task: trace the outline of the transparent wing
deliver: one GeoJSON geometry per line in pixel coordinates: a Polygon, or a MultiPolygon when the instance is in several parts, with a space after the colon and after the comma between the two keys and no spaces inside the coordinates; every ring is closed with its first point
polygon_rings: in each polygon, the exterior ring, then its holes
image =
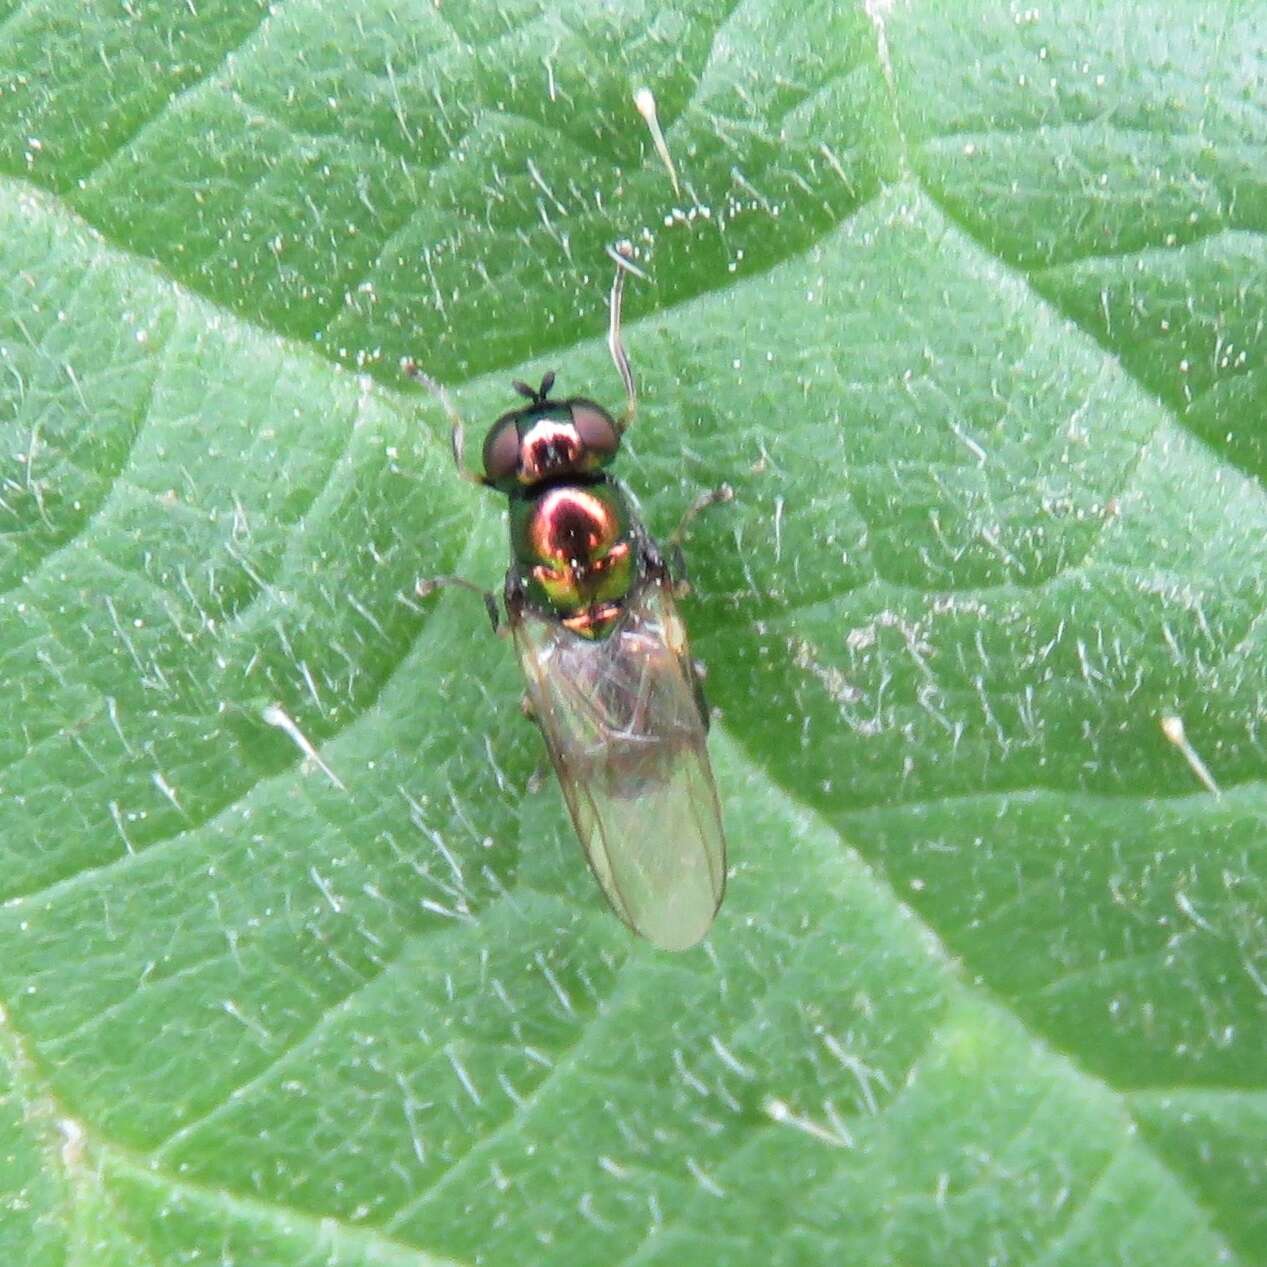
{"type": "Polygon", "coordinates": [[[631,928],[664,950],[687,949],[704,937],[722,900],[725,881],[725,841],[685,632],[668,587],[650,580],[631,596],[622,624],[605,640],[592,642],[578,637],[555,622],[526,613],[514,626],[514,637],[527,682],[529,696],[588,861],[612,907],[631,928]]]}

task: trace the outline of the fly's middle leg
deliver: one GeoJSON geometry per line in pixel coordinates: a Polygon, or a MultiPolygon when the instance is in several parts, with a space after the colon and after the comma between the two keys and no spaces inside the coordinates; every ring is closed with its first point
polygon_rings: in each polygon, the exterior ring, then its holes
{"type": "Polygon", "coordinates": [[[482,598],[494,633],[501,633],[502,627],[495,594],[464,578],[450,575],[420,579],[416,582],[415,591],[419,598],[426,598],[436,590],[443,587],[456,587],[465,589],[476,594],[482,598]]]}
{"type": "Polygon", "coordinates": [[[713,506],[729,502],[734,499],[734,490],[727,482],[697,496],[683,514],[677,527],[668,542],[670,569],[676,595],[680,597],[691,591],[683,545],[691,524],[698,515],[713,506]]]}

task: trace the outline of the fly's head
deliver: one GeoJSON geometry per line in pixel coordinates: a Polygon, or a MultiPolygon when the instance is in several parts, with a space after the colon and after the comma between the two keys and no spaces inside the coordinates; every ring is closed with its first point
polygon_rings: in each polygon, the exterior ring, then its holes
{"type": "Polygon", "coordinates": [[[595,402],[577,397],[557,401],[548,398],[556,376],[547,371],[538,390],[516,381],[513,387],[531,403],[501,416],[490,429],[483,445],[483,460],[486,483],[507,494],[517,487],[529,487],[550,480],[592,474],[612,461],[620,445],[620,430],[610,414],[595,402]]]}

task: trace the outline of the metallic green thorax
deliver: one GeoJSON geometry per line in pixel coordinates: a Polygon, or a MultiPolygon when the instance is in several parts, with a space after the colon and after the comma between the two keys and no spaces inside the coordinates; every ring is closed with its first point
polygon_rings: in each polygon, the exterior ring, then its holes
{"type": "Polygon", "coordinates": [[[535,606],[553,612],[572,631],[591,640],[604,637],[613,629],[638,572],[633,510],[617,485],[600,476],[583,482],[563,482],[518,491],[510,498],[510,539],[517,570],[524,585],[525,597],[535,606]]]}

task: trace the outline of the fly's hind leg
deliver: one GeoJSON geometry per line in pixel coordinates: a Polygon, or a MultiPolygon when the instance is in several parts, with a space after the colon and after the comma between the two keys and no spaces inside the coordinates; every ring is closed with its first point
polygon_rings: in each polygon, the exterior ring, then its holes
{"type": "Polygon", "coordinates": [[[708,702],[704,686],[704,682],[707,676],[706,666],[698,659],[692,658],[691,663],[691,683],[696,704],[705,731],[709,731],[711,724],[711,708],[708,702]]]}
{"type": "Polygon", "coordinates": [[[441,587],[455,587],[465,589],[482,597],[494,633],[499,634],[503,632],[495,594],[464,578],[456,576],[441,576],[421,579],[416,583],[415,591],[419,598],[425,598],[441,587]]]}
{"type": "Polygon", "coordinates": [[[711,729],[711,709],[701,680],[697,675],[693,681],[694,698],[705,733],[711,729]]]}

